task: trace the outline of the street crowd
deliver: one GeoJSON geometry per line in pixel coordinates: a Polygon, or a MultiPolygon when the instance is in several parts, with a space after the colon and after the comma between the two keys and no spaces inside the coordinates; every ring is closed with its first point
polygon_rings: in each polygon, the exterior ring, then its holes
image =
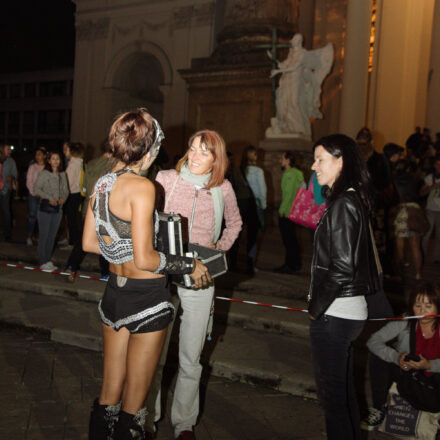
{"type": "MultiPolygon", "coordinates": [[[[176,213],[188,221],[183,231],[186,241],[228,253],[230,270],[238,270],[238,243],[246,238],[246,273],[253,276],[258,269],[258,234],[264,234],[267,220],[267,186],[257,147],[246,146],[238,167],[219,132],[204,129],[192,134],[185,152],[172,169],[165,169],[161,144],[164,135],[158,123],[144,108],[121,114],[113,124],[97,158],[84,163],[84,146],[78,142],[65,142],[58,151],[39,146],[26,174],[28,213],[25,241],[27,246],[37,246],[41,270],[57,270],[51,259],[55,245],[71,251],[64,268],[73,283],[86,252],[99,254],[102,277],[109,281],[99,307],[104,343],[104,365],[102,391],[93,404],[90,422],[90,439],[153,438],[155,425],[144,427],[147,409],[160,419],[160,381],[176,310],[180,302],[179,366],[170,419],[177,439],[192,440],[199,410],[200,357],[211,321],[215,287],[209,270],[199,259],[156,250],[155,209],[176,213]],[[172,297],[168,277],[188,274],[193,286],[180,286],[172,297]]],[[[440,284],[422,278],[422,265],[428,260],[440,265],[440,132],[432,141],[429,129],[417,127],[403,146],[393,143],[376,146],[370,129],[363,127],[354,140],[340,133],[323,137],[314,144],[312,171],[299,168],[297,155],[290,151],[280,152],[279,165],[283,169],[278,220],[285,256],[283,265],[275,269],[276,273],[289,275],[304,269],[297,234],[298,224],[308,225],[314,237],[309,298],[310,338],[318,394],[325,414],[328,439],[359,439],[361,430],[377,429],[389,415],[391,384],[397,383],[398,391],[414,410],[440,415],[440,400],[440,284]],[[415,280],[407,306],[407,315],[418,319],[391,321],[369,338],[372,405],[364,419],[360,416],[353,381],[353,344],[363,330],[366,318],[388,317],[392,310],[383,291],[383,277],[398,278],[404,275],[415,280]],[[435,391],[421,395],[420,384],[435,391]],[[309,223],[298,222],[298,214],[309,223]],[[308,212],[319,212],[319,219],[308,212]]],[[[0,146],[0,202],[4,241],[12,241],[12,206],[19,176],[10,145],[0,146]]]]}

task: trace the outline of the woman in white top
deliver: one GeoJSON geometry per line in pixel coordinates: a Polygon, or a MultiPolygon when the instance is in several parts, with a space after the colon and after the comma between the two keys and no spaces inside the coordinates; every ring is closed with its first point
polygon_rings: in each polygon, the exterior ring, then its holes
{"type": "Polygon", "coordinates": [[[312,168],[316,173],[319,184],[324,186],[328,206],[317,226],[314,238],[314,251],[311,271],[312,275],[309,296],[309,304],[311,348],[318,394],[325,411],[327,438],[331,440],[351,440],[360,438],[360,419],[353,379],[353,343],[362,331],[368,312],[365,296],[380,291],[380,282],[369,225],[369,214],[373,200],[370,188],[369,174],[354,140],[342,134],[334,134],[321,139],[314,145],[314,162],[312,168]]]}

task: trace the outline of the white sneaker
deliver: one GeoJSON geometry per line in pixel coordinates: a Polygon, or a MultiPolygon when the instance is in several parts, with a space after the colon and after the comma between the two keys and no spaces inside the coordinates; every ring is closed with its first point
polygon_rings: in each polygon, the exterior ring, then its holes
{"type": "Polygon", "coordinates": [[[41,265],[40,264],[40,269],[45,270],[51,270],[49,271],[53,270],[50,264],[49,263],[51,262],[47,262],[45,263],[41,265]]]}
{"type": "Polygon", "coordinates": [[[56,270],[58,269],[57,265],[56,267],[52,261],[47,262],[49,263],[45,263],[50,265],[50,269],[52,270],[56,270]]]}
{"type": "Polygon", "coordinates": [[[29,246],[33,246],[33,242],[31,237],[28,237],[26,241],[26,245],[29,246]]]}
{"type": "Polygon", "coordinates": [[[52,261],[48,261],[40,266],[40,269],[45,270],[53,271],[58,269],[58,267],[54,265],[52,261]]]}

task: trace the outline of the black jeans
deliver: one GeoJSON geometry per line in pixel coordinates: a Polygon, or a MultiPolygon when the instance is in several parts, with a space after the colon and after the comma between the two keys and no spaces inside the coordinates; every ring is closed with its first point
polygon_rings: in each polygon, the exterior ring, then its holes
{"type": "Polygon", "coordinates": [[[318,395],[325,412],[326,427],[328,440],[360,440],[360,418],[353,377],[353,343],[360,334],[364,326],[364,321],[343,319],[325,315],[321,319],[310,321],[310,327],[311,349],[318,395]]]}
{"type": "Polygon", "coordinates": [[[229,253],[230,257],[231,269],[236,269],[239,245],[239,244],[244,228],[247,228],[247,237],[246,248],[247,264],[248,268],[254,267],[255,263],[255,256],[256,252],[253,246],[256,246],[258,230],[258,221],[256,204],[254,199],[238,199],[237,202],[243,223],[243,228],[240,232],[239,235],[231,248],[229,253]]]}
{"type": "Polygon", "coordinates": [[[397,382],[400,376],[400,367],[394,363],[386,362],[372,353],[370,353],[369,365],[370,379],[372,393],[373,407],[380,410],[386,403],[389,389],[393,382],[397,382]]]}
{"type": "Polygon", "coordinates": [[[290,220],[286,217],[279,216],[279,227],[283,243],[286,250],[285,259],[285,265],[294,270],[301,269],[301,263],[300,250],[296,234],[296,224],[290,220]]]}
{"type": "Polygon", "coordinates": [[[69,244],[74,245],[81,241],[81,220],[80,215],[79,208],[82,204],[83,198],[79,192],[77,193],[71,193],[68,197],[64,206],[64,211],[67,220],[69,232],[69,244]]]}
{"type": "Polygon", "coordinates": [[[4,236],[4,240],[10,240],[12,232],[12,226],[11,203],[11,191],[3,189],[3,192],[0,192],[0,206],[2,217],[4,236]]]}

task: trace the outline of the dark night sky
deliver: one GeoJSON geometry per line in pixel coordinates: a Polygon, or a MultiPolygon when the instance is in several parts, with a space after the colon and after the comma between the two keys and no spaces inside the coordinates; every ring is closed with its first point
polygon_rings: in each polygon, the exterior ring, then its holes
{"type": "Polygon", "coordinates": [[[74,59],[74,41],[75,37],[74,22],[75,4],[70,0],[22,0],[8,1],[2,0],[0,4],[0,52],[1,56],[0,73],[5,73],[68,67],[73,67],[74,59]]]}

